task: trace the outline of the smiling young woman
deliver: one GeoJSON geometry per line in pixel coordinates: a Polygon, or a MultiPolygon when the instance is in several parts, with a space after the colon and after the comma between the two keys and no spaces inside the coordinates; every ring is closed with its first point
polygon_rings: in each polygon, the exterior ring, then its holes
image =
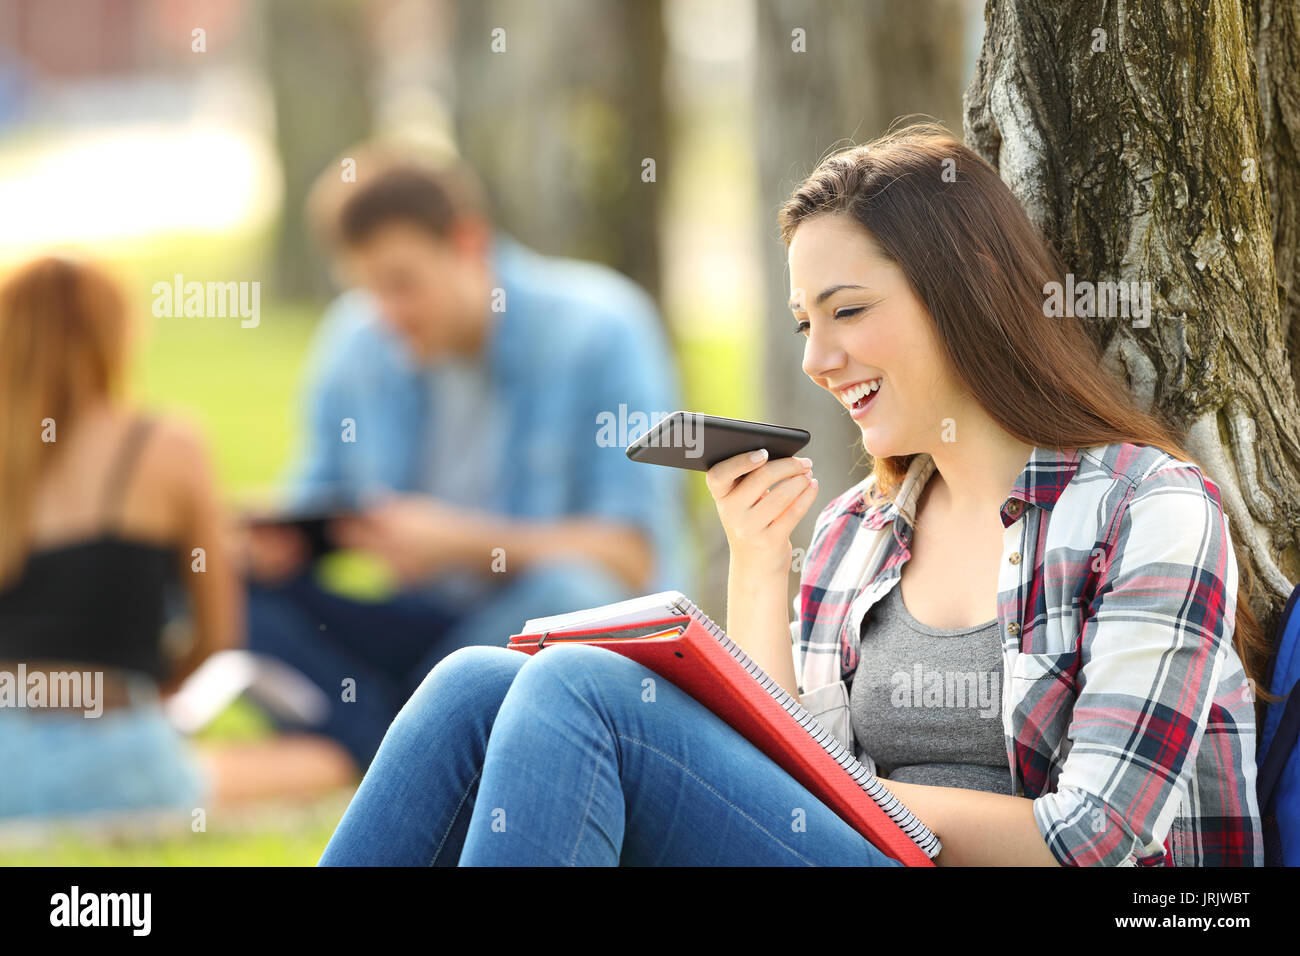
{"type": "MultiPolygon", "coordinates": [[[[809,459],[742,454],[715,464],[705,475],[730,547],[727,634],[866,762],[943,841],[938,864],[1086,865],[1262,863],[1254,764],[1255,716],[1247,673],[1258,679],[1267,654],[1238,582],[1237,562],[1216,486],[1102,368],[1078,320],[1044,316],[1041,289],[1060,270],[997,172],[941,130],[916,126],[826,159],[781,209],[797,332],[807,337],[802,369],[857,421],[875,471],[819,512],[791,625],[785,602],[794,528],[818,497],[809,459]]],[[[612,651],[573,643],[530,657],[492,646],[461,649],[435,667],[397,717],[322,858],[322,864],[894,864],[726,723],[676,688],[659,681],[653,705],[641,697],[652,672],[612,651]]]]}
{"type": "Polygon", "coordinates": [[[875,464],[870,477],[832,501],[818,517],[797,603],[798,688],[805,701],[888,776],[887,783],[944,839],[944,862],[1251,864],[1260,862],[1261,846],[1254,792],[1254,686],[1264,686],[1270,651],[1250,610],[1218,492],[1162,421],[1140,409],[1104,368],[1091,340],[1075,317],[1047,317],[1042,290],[1063,271],[997,172],[939,127],[921,124],[831,156],[790,196],[779,215],[789,257],[795,331],[807,338],[802,370],[848,409],[875,464]],[[1001,721],[952,695],[953,674],[1001,689],[1001,721]],[[913,672],[938,682],[924,705],[910,694],[913,672]]]}

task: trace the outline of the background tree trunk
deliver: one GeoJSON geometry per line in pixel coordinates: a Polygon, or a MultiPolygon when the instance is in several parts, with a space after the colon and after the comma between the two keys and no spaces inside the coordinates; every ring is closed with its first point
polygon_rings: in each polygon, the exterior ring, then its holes
{"type": "MultiPolygon", "coordinates": [[[[965,79],[963,50],[970,20],[960,0],[915,0],[906,4],[879,0],[836,6],[815,0],[759,0],[756,92],[763,220],[767,315],[763,380],[766,384],[766,420],[809,428],[813,438],[802,454],[812,458],[821,489],[817,501],[791,536],[796,548],[807,548],[817,514],[831,499],[869,474],[870,460],[862,447],[859,429],[835,399],[801,373],[803,339],[792,334],[794,319],[785,304],[790,295],[787,261],[774,218],[781,203],[825,155],[841,147],[869,141],[884,132],[898,117],[919,111],[957,131],[961,113],[961,90],[965,79]],[[792,50],[796,29],[805,31],[806,53],[792,50]]],[[[798,573],[791,575],[791,598],[798,583],[798,573]]]]}
{"type": "Polygon", "coordinates": [[[276,246],[275,275],[277,295],[290,298],[325,298],[332,292],[327,263],[316,243],[308,236],[304,212],[305,197],[315,177],[344,148],[368,136],[371,126],[369,87],[371,56],[362,5],[356,0],[269,0],[262,7],[267,39],[264,56],[273,94],[276,117],[276,143],[283,170],[283,201],[276,246]]]}
{"type": "Polygon", "coordinates": [[[1278,290],[1294,296],[1296,75],[1295,10],[1282,17],[1274,0],[1216,0],[1190,7],[1179,2],[1058,4],[1050,0],[988,0],[984,44],[965,102],[966,143],[995,165],[1078,280],[1151,282],[1151,326],[1136,329],[1128,319],[1094,319],[1086,323],[1109,363],[1145,404],[1162,412],[1222,491],[1225,507],[1263,586],[1253,605],[1265,627],[1274,628],[1280,606],[1300,572],[1300,413],[1285,332],[1295,300],[1280,308],[1278,290]],[[1274,245],[1281,247],[1283,272],[1274,271],[1274,245]],[[1273,210],[1268,195],[1287,191],[1273,210]],[[1257,61],[1264,84],[1256,90],[1257,61]]]}
{"type": "Polygon", "coordinates": [[[461,151],[485,182],[498,223],[517,238],[541,251],[603,262],[631,276],[653,295],[659,296],[658,224],[662,179],[669,161],[664,117],[663,70],[665,43],[660,0],[621,4],[593,4],[580,0],[534,3],[529,0],[462,0],[457,4],[456,127],[461,151]],[[655,160],[655,182],[642,181],[642,163],[647,158],[655,160]],[[493,52],[493,30],[502,29],[505,52],[493,52]]]}
{"type": "Polygon", "coordinates": [[[1273,248],[1283,329],[1294,379],[1300,384],[1300,322],[1295,321],[1300,309],[1300,187],[1300,5],[1291,0],[1246,0],[1246,23],[1255,57],[1261,125],[1261,162],[1273,217],[1273,248]]]}

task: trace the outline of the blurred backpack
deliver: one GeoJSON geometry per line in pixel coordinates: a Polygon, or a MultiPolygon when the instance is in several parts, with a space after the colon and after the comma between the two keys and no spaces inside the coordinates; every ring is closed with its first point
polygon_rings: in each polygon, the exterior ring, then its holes
{"type": "Polygon", "coordinates": [[[1300,733],[1300,693],[1294,693],[1300,672],[1300,583],[1291,594],[1281,617],[1276,642],[1277,651],[1269,691],[1283,698],[1268,705],[1257,751],[1257,794],[1264,832],[1266,866],[1300,866],[1300,754],[1297,747],[1297,738],[1300,733]]]}

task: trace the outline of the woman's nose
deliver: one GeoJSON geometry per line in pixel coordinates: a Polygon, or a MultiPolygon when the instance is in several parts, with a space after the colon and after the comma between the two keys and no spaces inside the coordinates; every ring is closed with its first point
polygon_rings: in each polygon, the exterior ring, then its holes
{"type": "Polygon", "coordinates": [[[816,333],[810,329],[806,338],[802,367],[806,375],[813,379],[824,378],[843,367],[847,355],[833,337],[816,333]]]}

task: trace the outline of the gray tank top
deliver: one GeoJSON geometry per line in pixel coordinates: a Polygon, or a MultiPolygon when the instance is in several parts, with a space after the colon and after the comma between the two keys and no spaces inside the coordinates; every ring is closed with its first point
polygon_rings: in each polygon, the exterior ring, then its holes
{"type": "Polygon", "coordinates": [[[907,782],[1006,793],[1012,793],[1000,712],[1003,669],[998,620],[967,628],[938,630],[914,619],[904,606],[899,583],[874,605],[863,623],[859,662],[850,686],[851,729],[862,747],[876,762],[881,777],[907,782]]]}

